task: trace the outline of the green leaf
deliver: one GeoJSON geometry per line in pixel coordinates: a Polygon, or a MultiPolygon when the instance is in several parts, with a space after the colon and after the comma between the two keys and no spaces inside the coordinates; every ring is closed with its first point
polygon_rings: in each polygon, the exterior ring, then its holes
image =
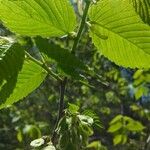
{"type": "Polygon", "coordinates": [[[120,134],[116,135],[113,139],[113,141],[114,145],[121,144],[125,144],[127,141],[127,136],[123,134],[120,134]]]}
{"type": "Polygon", "coordinates": [[[90,34],[92,38],[93,42],[97,48],[104,56],[108,58],[112,61],[119,65],[126,67],[134,68],[138,67],[139,68],[149,68],[150,66],[150,27],[144,23],[136,12],[131,4],[129,4],[128,0],[105,0],[97,2],[97,4],[93,4],[90,9],[89,16],[91,23],[91,30],[90,34]]]}
{"type": "Polygon", "coordinates": [[[145,128],[140,122],[136,121],[132,120],[134,121],[131,121],[131,122],[127,124],[126,128],[130,131],[141,131],[145,128]]]}
{"type": "Polygon", "coordinates": [[[125,116],[123,116],[123,120],[126,122],[130,122],[134,121],[131,117],[125,116]]]}
{"type": "Polygon", "coordinates": [[[92,118],[93,120],[94,121],[92,126],[94,127],[92,128],[95,128],[99,130],[100,129],[104,128],[104,127],[99,117],[96,113],[91,110],[84,110],[83,114],[92,118]]]}
{"type": "Polygon", "coordinates": [[[56,149],[53,145],[50,145],[45,147],[41,150],[56,150],[56,149]]]}
{"type": "Polygon", "coordinates": [[[3,45],[2,43],[2,48],[0,50],[0,83],[0,105],[5,102],[8,97],[9,97],[11,92],[12,92],[15,85],[15,82],[18,74],[22,68],[22,67],[24,60],[25,52],[24,54],[24,49],[18,44],[10,44],[7,40],[6,43],[3,45]],[[3,46],[6,44],[8,46],[3,46]]]}
{"type": "Polygon", "coordinates": [[[138,100],[144,95],[148,95],[148,89],[147,88],[143,86],[140,86],[136,88],[135,92],[135,96],[136,100],[138,100]]]}
{"type": "Polygon", "coordinates": [[[133,79],[138,79],[141,75],[142,77],[143,72],[144,71],[140,69],[136,71],[133,76],[133,79]]]}
{"type": "Polygon", "coordinates": [[[42,68],[34,62],[30,60],[26,59],[24,62],[23,66],[21,70],[17,76],[13,76],[15,77],[9,79],[8,82],[5,83],[1,89],[0,94],[0,109],[1,109],[18,101],[25,97],[34,90],[42,83],[45,78],[47,74],[47,72],[42,68]]]}
{"type": "Polygon", "coordinates": [[[81,124],[80,125],[80,131],[81,131],[83,136],[87,136],[87,137],[92,135],[93,133],[93,129],[88,125],[83,123],[81,124]]]}
{"type": "Polygon", "coordinates": [[[117,115],[116,117],[115,115],[115,119],[114,117],[109,124],[110,124],[110,125],[115,123],[121,120],[123,117],[122,115],[117,115]]]}
{"type": "Polygon", "coordinates": [[[91,142],[91,143],[87,145],[86,149],[91,150],[107,150],[107,148],[106,147],[102,145],[100,141],[95,141],[91,142]]]}
{"type": "Polygon", "coordinates": [[[122,134],[118,134],[120,135],[116,135],[113,139],[113,141],[114,145],[121,144],[125,144],[127,140],[127,136],[122,134]]]}
{"type": "Polygon", "coordinates": [[[60,149],[62,149],[62,150],[66,148],[70,141],[69,140],[69,135],[68,137],[69,133],[70,132],[66,131],[62,134],[61,134],[58,142],[60,143],[58,144],[60,149]]]}
{"type": "Polygon", "coordinates": [[[78,106],[74,104],[68,103],[69,107],[68,110],[73,114],[74,114],[78,113],[79,109],[79,106],[78,106]]]}
{"type": "Polygon", "coordinates": [[[122,139],[122,135],[117,135],[113,138],[113,142],[115,146],[116,145],[120,143],[121,143],[122,139]]]}
{"type": "Polygon", "coordinates": [[[43,145],[44,145],[45,141],[44,143],[44,139],[40,138],[38,139],[37,139],[31,142],[30,145],[30,146],[35,147],[39,147],[43,145]]]}
{"type": "Polygon", "coordinates": [[[127,135],[122,135],[122,144],[125,144],[127,141],[127,137],[128,139],[127,135]]]}
{"type": "Polygon", "coordinates": [[[78,117],[82,124],[83,124],[87,125],[92,126],[94,122],[93,120],[94,119],[89,116],[83,115],[78,115],[78,117]]]}
{"type": "Polygon", "coordinates": [[[4,48],[0,49],[0,77],[0,78],[2,81],[5,80],[6,80],[6,81],[15,76],[16,76],[21,69],[23,64],[25,53],[24,54],[24,50],[19,44],[15,44],[11,46],[10,44],[8,47],[8,45],[4,47],[5,46],[1,46],[4,48]]]}
{"type": "Polygon", "coordinates": [[[118,122],[114,124],[109,127],[108,132],[113,133],[119,130],[123,127],[123,124],[120,122],[118,122]]]}
{"type": "Polygon", "coordinates": [[[130,106],[131,110],[134,111],[140,111],[141,109],[141,107],[136,104],[134,104],[130,106]]]}
{"type": "Polygon", "coordinates": [[[11,37],[0,36],[0,55],[2,53],[4,49],[8,49],[12,44],[14,42],[13,39],[9,38],[11,37]]]}
{"type": "Polygon", "coordinates": [[[19,0],[15,1],[7,0],[2,0],[4,1],[0,1],[0,18],[6,26],[7,27],[12,31],[18,34],[30,36],[36,36],[38,35],[46,37],[50,37],[61,36],[69,33],[73,31],[76,25],[76,18],[73,9],[69,3],[69,0],[19,0]]]}
{"type": "Polygon", "coordinates": [[[77,79],[79,78],[80,80],[80,71],[88,70],[87,69],[87,68],[82,61],[81,61],[76,57],[70,53],[68,49],[61,48],[60,46],[53,43],[50,43],[48,40],[40,38],[36,38],[35,43],[36,41],[37,46],[41,52],[45,54],[50,58],[56,62],[58,66],[65,74],[73,77],[77,79]]]}
{"type": "Polygon", "coordinates": [[[19,129],[17,133],[17,140],[20,142],[24,141],[23,140],[23,136],[21,130],[19,129]]]}
{"type": "Polygon", "coordinates": [[[136,11],[140,16],[144,22],[150,25],[150,1],[148,0],[130,0],[132,3],[136,11]]]}

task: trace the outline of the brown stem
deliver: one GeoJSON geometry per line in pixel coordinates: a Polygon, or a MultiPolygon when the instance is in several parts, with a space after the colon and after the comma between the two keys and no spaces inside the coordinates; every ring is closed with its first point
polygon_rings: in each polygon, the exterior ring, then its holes
{"type": "Polygon", "coordinates": [[[63,81],[60,81],[60,92],[59,107],[57,119],[53,133],[51,140],[54,145],[56,145],[56,138],[57,134],[56,130],[60,119],[62,118],[64,109],[64,99],[66,87],[67,81],[67,77],[65,77],[63,81]]]}

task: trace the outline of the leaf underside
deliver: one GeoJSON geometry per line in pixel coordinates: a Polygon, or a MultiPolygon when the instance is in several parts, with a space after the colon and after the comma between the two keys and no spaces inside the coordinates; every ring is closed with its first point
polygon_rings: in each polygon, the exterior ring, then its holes
{"type": "Polygon", "coordinates": [[[73,7],[69,4],[69,0],[19,0],[15,1],[7,0],[2,0],[4,1],[0,1],[0,20],[2,20],[6,27],[7,27],[12,31],[19,34],[29,36],[36,36],[38,35],[46,37],[50,37],[61,36],[73,31],[76,25],[76,19],[75,14],[73,10],[73,7]]]}
{"type": "Polygon", "coordinates": [[[79,72],[82,71],[87,71],[87,68],[83,62],[81,61],[76,57],[70,53],[68,49],[63,48],[58,45],[54,44],[55,43],[50,43],[49,40],[40,38],[39,37],[35,39],[36,44],[40,51],[42,53],[46,54],[50,59],[55,61],[60,69],[65,73],[65,74],[77,79],[80,79],[80,75],[79,72]]]}
{"type": "Polygon", "coordinates": [[[25,54],[23,49],[21,48],[19,44],[13,44],[15,45],[10,46],[12,45],[5,47],[7,48],[4,48],[0,49],[0,79],[3,80],[8,80],[17,74],[21,70],[24,59],[25,54]]]}
{"type": "Polygon", "coordinates": [[[93,42],[97,48],[103,55],[118,65],[125,67],[136,68],[149,68],[150,66],[150,28],[148,25],[144,24],[140,17],[139,16],[135,11],[135,10],[128,0],[104,0],[99,2],[95,5],[92,5],[89,12],[89,17],[92,25],[91,28],[90,34],[92,38],[93,42]]]}
{"type": "Polygon", "coordinates": [[[150,25],[150,0],[130,0],[130,1],[133,5],[136,11],[140,16],[144,22],[150,25]]]}
{"type": "Polygon", "coordinates": [[[25,56],[24,50],[19,44],[15,44],[10,47],[11,48],[1,50],[0,57],[0,109],[1,109],[18,101],[25,97],[38,87],[43,81],[45,78],[47,74],[47,72],[42,68],[34,62],[25,58],[24,56],[25,56]]]}
{"type": "Polygon", "coordinates": [[[33,91],[42,83],[45,78],[47,74],[45,70],[44,70],[38,65],[32,61],[31,61],[27,59],[25,61],[22,69],[16,79],[15,77],[10,80],[9,81],[8,83],[4,85],[0,93],[0,109],[1,109],[18,101],[22,99],[32,92],[33,91]],[[6,99],[6,96],[10,96],[8,97],[6,99]]]}

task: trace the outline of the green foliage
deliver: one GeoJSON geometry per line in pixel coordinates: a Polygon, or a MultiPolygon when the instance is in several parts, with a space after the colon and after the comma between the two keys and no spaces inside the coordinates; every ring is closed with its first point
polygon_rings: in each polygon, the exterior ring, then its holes
{"type": "Polygon", "coordinates": [[[57,149],[64,150],[104,150],[111,149],[116,150],[122,149],[121,145],[124,144],[124,149],[129,150],[134,147],[137,149],[137,143],[141,143],[141,150],[147,150],[149,141],[149,122],[150,118],[149,103],[149,89],[150,77],[148,68],[150,67],[150,15],[150,4],[148,0],[103,0],[99,1],[91,0],[84,0],[70,1],[75,3],[75,12],[69,0],[0,0],[0,19],[4,25],[0,25],[0,35],[8,35],[6,37],[0,36],[0,109],[5,108],[22,99],[27,99],[27,101],[15,105],[6,110],[0,110],[0,111],[8,114],[9,122],[6,115],[0,115],[1,124],[0,125],[0,150],[5,148],[5,135],[3,131],[10,132],[7,127],[13,130],[13,134],[8,137],[12,140],[13,145],[19,145],[10,148],[13,149],[26,149],[53,150],[57,149]],[[78,29],[75,31],[77,24],[76,20],[82,19],[78,29]],[[57,98],[60,97],[59,104],[58,117],[56,112],[58,108],[57,98]],[[140,70],[125,69],[122,67],[136,68],[140,68],[140,70]],[[59,82],[60,96],[56,92],[59,86],[55,84],[59,82]],[[118,65],[112,63],[102,56],[103,55],[118,65]],[[100,55],[93,46],[92,42],[100,52],[100,55]],[[65,103],[68,103],[68,107],[64,110],[65,103]],[[57,80],[57,82],[53,81],[51,77],[57,80]],[[113,134],[113,141],[111,138],[110,134],[113,134]],[[112,140],[115,146],[112,146],[112,140]],[[80,37],[85,33],[83,38],[80,37]],[[47,137],[42,135],[48,134],[47,137]],[[55,121],[56,115],[58,119],[55,121]],[[30,147],[28,143],[31,141],[30,147]],[[147,70],[142,69],[147,67],[147,70]],[[110,121],[113,116],[114,118],[110,121]]]}
{"type": "Polygon", "coordinates": [[[93,125],[97,123],[98,119],[95,117],[97,119],[93,119],[91,116],[91,114],[94,116],[94,113],[79,114],[79,107],[73,104],[69,103],[69,105],[68,109],[65,110],[65,116],[61,119],[57,128],[57,132],[58,132],[60,136],[59,139],[59,143],[58,145],[59,149],[69,150],[71,148],[72,150],[83,149],[88,145],[88,139],[93,133],[93,125]]]}
{"type": "Polygon", "coordinates": [[[100,143],[102,142],[97,141],[95,141],[91,143],[87,146],[87,150],[94,150],[92,149],[97,150],[107,150],[107,148],[100,143]]]}
{"type": "Polygon", "coordinates": [[[127,136],[122,134],[118,134],[120,135],[116,135],[113,140],[114,145],[121,144],[119,143],[124,144],[127,142],[127,136]]]}
{"type": "Polygon", "coordinates": [[[124,1],[120,0],[111,1],[109,0],[104,0],[97,3],[98,4],[93,4],[90,10],[89,14],[91,26],[90,29],[90,34],[93,40],[93,42],[98,49],[101,53],[112,61],[119,65],[126,67],[135,68],[149,68],[150,61],[150,57],[149,53],[150,45],[149,46],[150,40],[149,36],[150,34],[150,27],[143,23],[143,22],[140,18],[136,13],[133,8],[128,2],[127,0],[124,1]]]}
{"type": "Polygon", "coordinates": [[[55,146],[50,142],[48,143],[47,144],[46,137],[44,137],[42,138],[36,139],[31,142],[30,145],[32,147],[37,150],[56,150],[55,146]]]}
{"type": "Polygon", "coordinates": [[[1,67],[0,74],[0,105],[3,105],[9,97],[12,92],[15,85],[15,82],[18,74],[22,68],[22,67],[24,60],[24,54],[25,56],[24,50],[19,44],[15,44],[6,48],[1,49],[0,58],[0,69],[1,67]]]}
{"type": "Polygon", "coordinates": [[[13,42],[12,38],[10,37],[8,37],[0,36],[0,49],[1,53],[2,53],[4,49],[8,49],[13,42]]]}
{"type": "Polygon", "coordinates": [[[100,120],[99,116],[94,112],[91,110],[86,110],[82,113],[85,114],[83,115],[90,116],[93,120],[94,121],[92,126],[93,126],[94,129],[99,129],[97,130],[104,128],[104,126],[103,126],[101,121],[100,120]]]}
{"type": "Polygon", "coordinates": [[[0,109],[12,104],[20,100],[25,97],[34,90],[42,83],[45,78],[47,74],[47,72],[42,68],[34,62],[30,60],[26,59],[24,62],[23,66],[21,70],[16,77],[17,78],[11,78],[6,84],[5,83],[1,89],[0,97],[1,101],[0,109]]]}
{"type": "Polygon", "coordinates": [[[70,5],[68,0],[42,0],[44,1],[38,0],[22,0],[16,1],[6,0],[2,0],[4,1],[0,1],[0,18],[9,29],[14,32],[18,34],[30,36],[34,36],[38,35],[42,36],[47,37],[61,36],[69,33],[72,32],[75,27],[76,23],[75,13],[74,15],[73,9],[70,5]]]}
{"type": "Polygon", "coordinates": [[[68,49],[65,49],[61,47],[60,46],[53,43],[50,43],[48,40],[40,38],[36,38],[35,42],[36,42],[37,47],[39,48],[40,52],[48,56],[48,58],[56,62],[59,68],[67,75],[71,76],[76,79],[80,79],[81,78],[80,73],[82,71],[87,71],[87,68],[82,61],[81,61],[76,57],[74,55],[70,53],[68,49]]]}
{"type": "Polygon", "coordinates": [[[134,81],[133,86],[134,84],[134,89],[135,97],[138,101],[142,96],[148,96],[149,91],[149,87],[146,85],[150,82],[150,78],[149,71],[147,70],[143,71],[145,70],[138,70],[134,73],[133,77],[134,81]]]}
{"type": "Polygon", "coordinates": [[[143,106],[139,106],[135,104],[131,105],[130,107],[133,113],[134,112],[136,114],[138,114],[141,118],[145,118],[150,121],[150,110],[147,109],[142,107],[143,106]]]}
{"type": "Polygon", "coordinates": [[[0,69],[1,67],[0,73],[0,77],[2,81],[5,80],[9,80],[11,78],[15,77],[18,73],[21,70],[24,59],[24,50],[19,46],[21,45],[15,44],[10,47],[10,48],[8,47],[4,49],[4,48],[0,50],[0,69]]]}
{"type": "Polygon", "coordinates": [[[121,115],[117,115],[115,118],[114,117],[110,123],[110,126],[108,130],[109,133],[113,133],[114,135],[113,141],[114,145],[120,144],[124,144],[126,143],[128,138],[128,134],[131,132],[140,132],[145,128],[139,121],[135,121],[135,120],[129,117],[121,115]]]}
{"type": "Polygon", "coordinates": [[[44,144],[44,140],[41,138],[39,139],[37,139],[31,142],[30,144],[31,146],[37,148],[35,147],[39,147],[43,145],[44,144]]]}
{"type": "Polygon", "coordinates": [[[150,14],[149,16],[150,12],[150,1],[148,0],[130,0],[132,3],[136,11],[141,17],[144,22],[150,25],[150,14]]]}

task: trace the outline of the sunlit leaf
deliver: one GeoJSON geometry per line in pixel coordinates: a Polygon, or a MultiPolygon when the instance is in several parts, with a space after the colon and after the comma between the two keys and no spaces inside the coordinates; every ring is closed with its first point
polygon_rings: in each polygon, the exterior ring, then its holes
{"type": "Polygon", "coordinates": [[[147,25],[143,23],[143,22],[139,16],[135,11],[132,5],[130,4],[129,4],[128,0],[104,0],[97,2],[97,4],[93,4],[91,8],[89,13],[89,17],[91,22],[91,25],[90,34],[92,38],[94,44],[101,53],[103,55],[108,58],[112,61],[121,66],[133,68],[149,68],[150,66],[150,26],[147,25]]]}
{"type": "Polygon", "coordinates": [[[73,9],[69,3],[69,0],[14,0],[16,1],[8,0],[2,0],[4,1],[0,1],[0,18],[3,22],[6,27],[7,27],[13,32],[23,35],[31,36],[35,36],[39,35],[41,36],[48,37],[61,36],[73,31],[76,25],[76,18],[73,9]]]}
{"type": "Polygon", "coordinates": [[[112,133],[117,131],[123,127],[123,124],[120,122],[118,122],[114,124],[109,127],[108,132],[112,133]]]}
{"type": "Polygon", "coordinates": [[[22,99],[32,92],[33,91],[42,83],[45,78],[47,74],[47,73],[42,67],[38,65],[34,62],[30,60],[26,59],[24,62],[23,66],[21,70],[18,74],[19,75],[15,76],[7,81],[3,86],[1,89],[0,94],[0,109],[9,106],[7,105],[11,105],[16,102],[22,99]]]}
{"type": "Polygon", "coordinates": [[[115,123],[121,120],[123,117],[122,115],[117,115],[116,117],[115,115],[115,119],[114,117],[110,123],[110,125],[115,123]]]}
{"type": "Polygon", "coordinates": [[[145,127],[139,122],[137,121],[133,121],[131,122],[128,124],[127,124],[126,128],[130,131],[142,131],[145,127]]]}

